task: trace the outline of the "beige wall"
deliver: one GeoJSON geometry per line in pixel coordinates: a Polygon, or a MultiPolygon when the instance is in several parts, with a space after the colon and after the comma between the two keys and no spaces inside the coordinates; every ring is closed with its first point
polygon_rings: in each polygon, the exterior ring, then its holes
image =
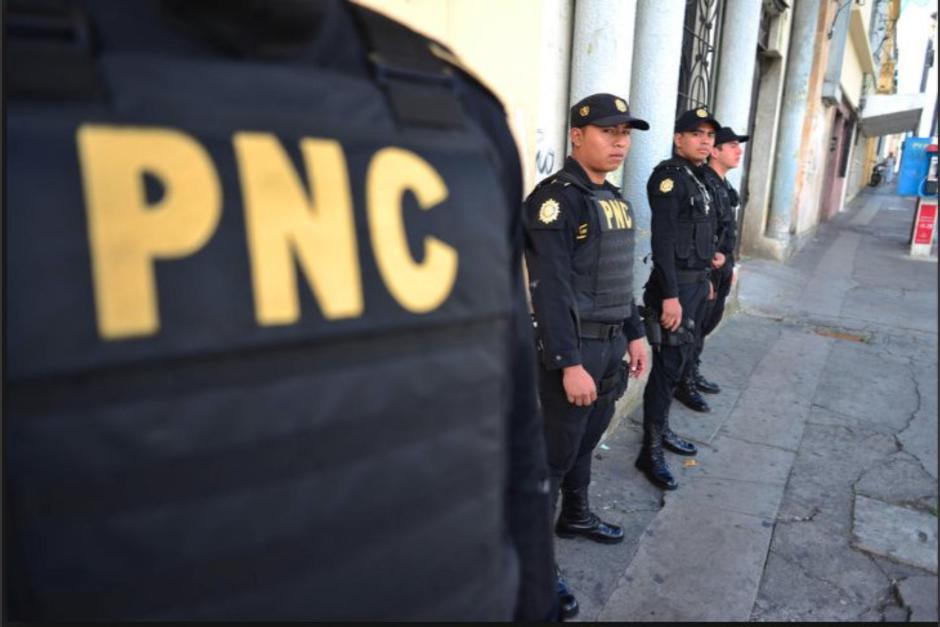
{"type": "Polygon", "coordinates": [[[523,161],[526,191],[534,185],[536,134],[540,87],[540,56],[542,48],[541,32],[544,7],[542,0],[383,0],[355,0],[361,4],[401,21],[412,28],[444,43],[499,96],[505,107],[523,161]]]}
{"type": "Polygon", "coordinates": [[[850,38],[846,46],[840,78],[843,94],[853,108],[857,110],[862,92],[864,74],[860,60],[859,52],[850,38]]]}
{"type": "Polygon", "coordinates": [[[815,107],[810,135],[810,140],[804,144],[804,152],[802,156],[804,161],[805,180],[799,198],[796,219],[796,233],[800,234],[815,227],[820,221],[822,187],[824,183],[828,156],[829,134],[834,116],[835,107],[815,107]]]}

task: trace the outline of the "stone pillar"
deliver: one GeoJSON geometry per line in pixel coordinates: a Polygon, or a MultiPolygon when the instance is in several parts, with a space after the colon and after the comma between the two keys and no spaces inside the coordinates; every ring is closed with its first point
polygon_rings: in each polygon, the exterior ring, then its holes
{"type": "Polygon", "coordinates": [[[533,185],[562,167],[567,149],[567,126],[573,7],[573,0],[542,0],[542,47],[540,58],[539,78],[540,82],[536,134],[536,175],[533,185]]]}
{"type": "Polygon", "coordinates": [[[635,291],[639,294],[652,266],[642,264],[642,258],[650,251],[650,210],[646,194],[646,183],[654,167],[671,154],[675,116],[675,101],[677,93],[682,46],[685,2],[654,0],[637,0],[635,30],[633,41],[633,58],[629,101],[631,113],[650,122],[650,131],[634,131],[631,149],[625,163],[622,188],[624,197],[633,205],[637,233],[635,265],[635,291]]]}
{"type": "Polygon", "coordinates": [[[765,235],[783,241],[789,240],[793,219],[793,211],[797,200],[799,167],[804,160],[801,154],[803,125],[807,113],[816,37],[821,10],[817,0],[796,0],[793,9],[791,43],[786,69],[773,183],[765,235]]]}
{"type": "MultiPolygon", "coordinates": [[[[636,11],[636,0],[578,0],[575,4],[574,24],[572,42],[571,67],[570,105],[593,93],[604,92],[611,93],[630,100],[630,83],[634,36],[634,27],[636,11]]],[[[608,174],[608,180],[619,187],[622,183],[622,170],[608,174]]]]}
{"type": "MultiPolygon", "coordinates": [[[[722,33],[715,102],[715,115],[723,125],[732,127],[738,134],[747,134],[752,93],[754,70],[761,13],[761,0],[733,0],[725,4],[725,15],[722,33]]],[[[728,179],[736,188],[740,188],[741,167],[728,173],[728,179]]],[[[742,145],[748,151],[748,143],[742,145]]]]}

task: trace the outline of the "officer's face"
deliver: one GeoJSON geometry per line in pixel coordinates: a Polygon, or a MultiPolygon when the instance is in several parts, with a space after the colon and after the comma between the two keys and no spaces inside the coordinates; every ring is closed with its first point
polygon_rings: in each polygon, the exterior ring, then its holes
{"type": "Polygon", "coordinates": [[[711,159],[716,161],[726,170],[730,170],[739,166],[743,152],[743,149],[738,141],[730,141],[722,144],[718,147],[711,150],[711,159]]]}
{"type": "Polygon", "coordinates": [[[675,133],[674,138],[676,150],[678,155],[696,163],[702,163],[708,158],[714,145],[715,133],[716,129],[710,123],[701,123],[695,130],[679,133],[675,133]]]}
{"type": "Polygon", "coordinates": [[[620,124],[615,126],[603,127],[592,125],[571,129],[571,139],[574,147],[573,156],[587,169],[596,172],[610,172],[619,168],[629,151],[631,143],[631,130],[628,124],[620,124]]]}

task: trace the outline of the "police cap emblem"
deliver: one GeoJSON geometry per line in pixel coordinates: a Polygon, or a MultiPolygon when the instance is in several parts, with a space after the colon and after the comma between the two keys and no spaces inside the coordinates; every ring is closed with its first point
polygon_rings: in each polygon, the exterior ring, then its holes
{"type": "Polygon", "coordinates": [[[542,203],[539,212],[539,220],[545,224],[549,224],[555,221],[558,217],[560,213],[560,207],[558,202],[553,199],[548,199],[542,203]]]}
{"type": "Polygon", "coordinates": [[[708,116],[708,114],[707,110],[703,108],[700,108],[696,110],[696,115],[701,118],[704,118],[708,116]]]}
{"type": "Polygon", "coordinates": [[[659,191],[663,193],[667,193],[671,191],[674,187],[674,181],[670,178],[666,178],[661,181],[659,188],[659,191]]]}
{"type": "Polygon", "coordinates": [[[627,111],[627,107],[626,103],[622,100],[618,98],[616,99],[615,100],[615,105],[617,109],[621,112],[625,112],[627,111]]]}
{"type": "Polygon", "coordinates": [[[590,110],[590,106],[584,105],[586,106],[582,106],[579,110],[579,114],[581,117],[585,117],[589,114],[590,110]]]}

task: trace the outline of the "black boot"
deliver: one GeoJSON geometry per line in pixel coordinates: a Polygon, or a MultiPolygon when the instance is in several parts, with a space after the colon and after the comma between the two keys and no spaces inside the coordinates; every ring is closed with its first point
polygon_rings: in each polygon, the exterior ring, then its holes
{"type": "Polygon", "coordinates": [[[721,392],[721,388],[718,384],[709,381],[702,376],[699,370],[699,364],[695,363],[692,367],[692,379],[696,388],[701,392],[709,394],[717,394],[721,392]]]}
{"type": "Polygon", "coordinates": [[[677,386],[674,393],[674,398],[682,403],[689,408],[695,411],[706,413],[710,412],[710,408],[707,403],[699,392],[692,378],[690,369],[683,377],[677,386]]]}
{"type": "Polygon", "coordinates": [[[694,444],[685,440],[676,434],[669,428],[668,423],[662,434],[662,443],[663,447],[679,455],[691,456],[697,454],[697,449],[694,444]]]}
{"type": "Polygon", "coordinates": [[[678,486],[665,461],[663,451],[663,437],[659,427],[644,428],[644,441],[643,446],[635,464],[653,484],[665,490],[675,490],[678,486]]]}
{"type": "Polygon", "coordinates": [[[560,619],[565,620],[573,618],[579,613],[579,605],[574,595],[568,587],[565,581],[561,577],[561,573],[556,563],[555,565],[555,572],[557,583],[557,589],[559,597],[560,609],[560,619]]]}
{"type": "Polygon", "coordinates": [[[555,531],[558,536],[564,538],[571,538],[580,535],[597,542],[609,544],[620,543],[624,538],[624,533],[621,527],[604,522],[595,514],[590,511],[588,497],[588,486],[572,490],[563,489],[561,512],[555,527],[555,531]]]}

